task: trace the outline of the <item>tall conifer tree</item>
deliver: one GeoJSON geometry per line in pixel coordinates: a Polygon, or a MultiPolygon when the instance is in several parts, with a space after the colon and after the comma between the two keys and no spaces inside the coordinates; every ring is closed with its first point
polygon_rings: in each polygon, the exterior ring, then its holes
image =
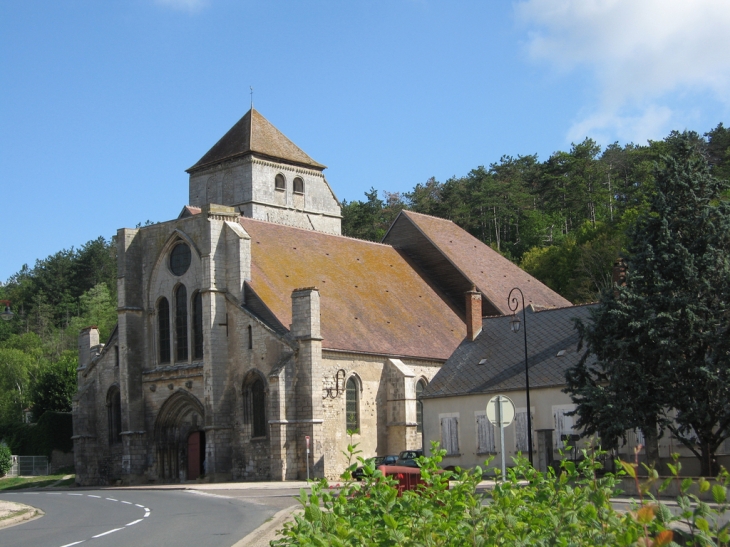
{"type": "Polygon", "coordinates": [[[729,182],[711,176],[707,163],[696,145],[699,137],[693,133],[674,134],[667,140],[671,155],[662,158],[664,165],[656,170],[656,189],[649,211],[640,217],[630,234],[625,284],[605,293],[591,324],[577,325],[588,350],[585,358],[567,374],[567,390],[577,405],[578,423],[588,433],[599,433],[609,444],[626,429],[640,428],[645,435],[648,460],[658,459],[656,436],[666,427],[700,459],[704,476],[716,472],[714,453],[730,433],[730,207],[722,198],[729,182]]]}

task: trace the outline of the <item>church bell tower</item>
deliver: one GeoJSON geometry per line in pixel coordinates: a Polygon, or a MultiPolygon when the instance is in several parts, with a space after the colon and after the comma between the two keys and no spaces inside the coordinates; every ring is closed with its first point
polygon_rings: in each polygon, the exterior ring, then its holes
{"type": "Polygon", "coordinates": [[[252,107],[195,165],[189,168],[189,206],[200,207],[211,203],[233,207],[243,216],[313,230],[336,234],[341,234],[341,214],[340,205],[324,176],[325,166],[315,161],[298,147],[252,107]]]}

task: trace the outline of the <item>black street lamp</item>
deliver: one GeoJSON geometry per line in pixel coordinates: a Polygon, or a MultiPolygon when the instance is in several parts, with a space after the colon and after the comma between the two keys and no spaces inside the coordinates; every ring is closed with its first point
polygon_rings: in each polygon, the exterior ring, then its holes
{"type": "Polygon", "coordinates": [[[513,314],[509,321],[510,329],[516,333],[520,330],[520,320],[517,314],[519,303],[517,296],[512,296],[515,291],[519,292],[521,298],[524,327],[524,344],[525,366],[526,401],[527,409],[527,430],[528,452],[530,464],[533,465],[533,455],[532,432],[530,395],[528,362],[527,341],[526,316],[524,300],[524,296],[522,292],[519,288],[515,287],[510,292],[508,296],[508,305],[513,314]]]}
{"type": "Polygon", "coordinates": [[[14,315],[10,307],[10,301],[4,300],[0,300],[0,303],[5,305],[4,310],[4,311],[0,313],[0,317],[2,317],[2,319],[7,321],[11,320],[14,315]]]}

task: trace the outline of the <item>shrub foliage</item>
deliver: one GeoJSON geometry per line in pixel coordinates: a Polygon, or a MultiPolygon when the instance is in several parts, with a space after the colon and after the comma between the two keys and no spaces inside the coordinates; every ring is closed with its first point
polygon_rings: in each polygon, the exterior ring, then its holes
{"type": "Polygon", "coordinates": [[[12,457],[10,448],[4,443],[0,443],[0,477],[1,477],[8,473],[12,466],[12,457]]]}
{"type": "MultiPolygon", "coordinates": [[[[359,464],[353,463],[344,474],[342,488],[334,489],[324,480],[312,484],[311,492],[302,490],[299,500],[305,510],[280,531],[281,538],[270,543],[276,547],[296,545],[309,546],[523,546],[641,545],[655,547],[677,545],[676,541],[691,545],[729,545],[728,524],[722,520],[728,509],[727,496],[728,476],[725,472],[711,489],[717,505],[711,506],[688,494],[692,480],[681,481],[678,514],[674,514],[648,494],[649,487],[658,477],[649,469],[650,480],[640,486],[641,498],[629,512],[615,510],[610,499],[617,494],[621,474],[636,477],[637,465],[623,462],[618,474],[599,475],[598,453],[584,452],[585,459],[578,463],[563,461],[558,472],[539,473],[523,458],[517,458],[505,479],[483,494],[477,493],[477,486],[482,479],[482,469],[443,471],[438,467],[445,452],[434,445],[432,457],[421,458],[423,484],[417,491],[406,491],[399,497],[394,479],[382,475],[371,461],[358,458],[365,469],[365,479],[360,484],[351,480],[351,473],[359,464]]],[[[710,482],[701,480],[700,491],[709,490],[710,482]]],[[[347,447],[351,459],[357,453],[355,445],[347,447]]],[[[678,464],[672,467],[678,477],[680,469],[678,464]]]]}

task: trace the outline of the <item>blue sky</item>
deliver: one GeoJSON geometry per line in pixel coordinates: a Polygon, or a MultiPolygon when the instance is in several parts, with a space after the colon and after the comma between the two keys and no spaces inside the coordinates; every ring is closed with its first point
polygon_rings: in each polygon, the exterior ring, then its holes
{"type": "Polygon", "coordinates": [[[174,218],[187,201],[187,168],[194,164],[249,108],[249,86],[253,86],[255,107],[315,160],[327,165],[326,176],[339,199],[361,199],[369,188],[403,192],[433,176],[442,181],[508,155],[537,153],[541,159],[589,136],[603,144],[663,138],[671,129],[707,131],[730,117],[730,4],[725,0],[558,0],[490,1],[372,0],[350,1],[202,0],[108,0],[0,1],[0,227],[0,281],[39,258],[147,220],[160,221],[174,218]]]}

